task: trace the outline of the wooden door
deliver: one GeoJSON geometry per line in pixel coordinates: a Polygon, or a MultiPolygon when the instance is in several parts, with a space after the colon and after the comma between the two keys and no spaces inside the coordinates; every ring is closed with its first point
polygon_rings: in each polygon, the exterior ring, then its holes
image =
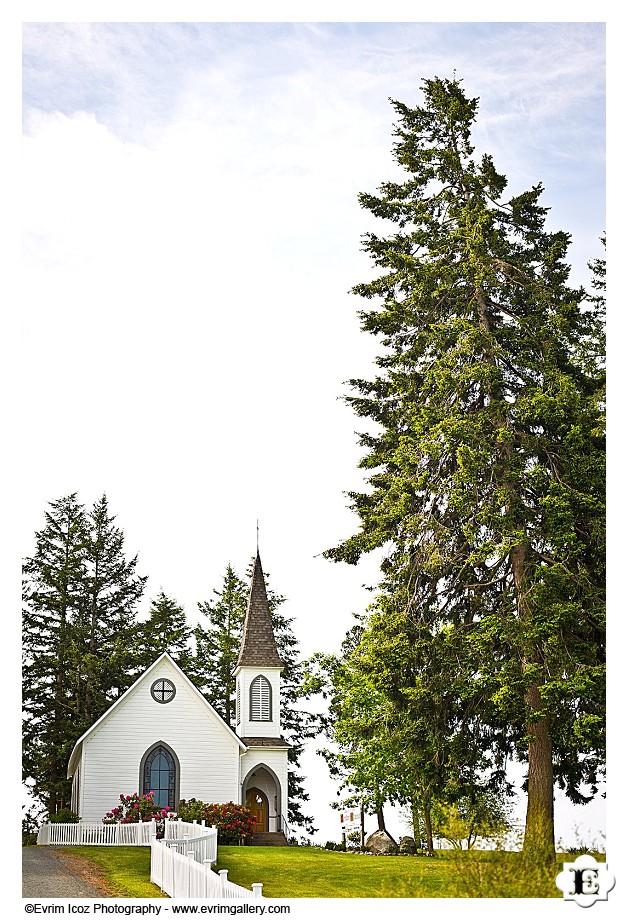
{"type": "Polygon", "coordinates": [[[246,807],[250,809],[253,816],[256,820],[255,828],[255,832],[266,832],[268,829],[268,801],[266,796],[262,791],[255,788],[252,788],[247,791],[246,800],[246,807]]]}

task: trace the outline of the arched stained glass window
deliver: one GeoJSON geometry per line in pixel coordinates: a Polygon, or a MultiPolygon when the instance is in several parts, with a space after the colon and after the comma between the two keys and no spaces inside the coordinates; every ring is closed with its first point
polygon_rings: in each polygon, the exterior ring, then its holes
{"type": "Polygon", "coordinates": [[[250,717],[252,721],[271,721],[272,717],[271,710],[271,687],[270,683],[266,677],[262,675],[258,675],[251,683],[250,692],[250,717]]]}
{"type": "Polygon", "coordinates": [[[175,806],[176,782],[176,766],[173,756],[165,745],[159,744],[149,752],[144,764],[143,773],[143,794],[154,792],[154,803],[163,809],[167,806],[174,810],[175,806]]]}

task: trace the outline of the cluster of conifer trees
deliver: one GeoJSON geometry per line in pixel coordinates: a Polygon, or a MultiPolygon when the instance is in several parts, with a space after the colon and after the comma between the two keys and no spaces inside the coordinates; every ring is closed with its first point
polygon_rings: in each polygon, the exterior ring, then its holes
{"type": "MultiPolygon", "coordinates": [[[[232,728],[234,722],[235,668],[249,593],[248,583],[228,564],[221,589],[215,589],[210,600],[199,603],[199,624],[191,626],[181,605],[161,590],[151,602],[147,619],[138,618],[138,608],[148,577],[138,574],[138,560],[125,555],[124,537],[103,495],[90,510],[81,505],[76,493],[52,502],[45,514],[45,525],[35,536],[35,553],[25,560],[23,572],[23,778],[32,795],[52,815],[69,806],[71,788],[66,776],[68,760],[77,740],[163,651],[167,651],[232,728]]],[[[312,818],[301,811],[308,797],[297,767],[304,742],[312,733],[312,717],[299,709],[300,667],[297,642],[289,619],[279,610],[285,599],[268,587],[269,602],[279,653],[286,666],[282,676],[283,735],[292,746],[289,755],[289,823],[312,833],[312,818]]]]}

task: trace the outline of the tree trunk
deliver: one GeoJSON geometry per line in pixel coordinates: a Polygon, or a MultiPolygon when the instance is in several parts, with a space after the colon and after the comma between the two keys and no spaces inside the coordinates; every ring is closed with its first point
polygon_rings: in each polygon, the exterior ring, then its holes
{"type": "MultiPolygon", "coordinates": [[[[528,779],[526,823],[523,848],[525,860],[536,864],[551,865],[555,860],[552,745],[548,718],[542,717],[526,726],[530,740],[528,746],[528,779]]],[[[521,545],[513,548],[511,555],[511,561],[517,597],[519,617],[524,624],[530,613],[526,602],[527,588],[525,569],[528,548],[521,545]]],[[[525,693],[525,704],[533,713],[543,709],[538,682],[533,682],[525,693]]],[[[526,650],[523,662],[523,669],[541,663],[541,654],[536,648],[526,650]]]]}
{"type": "MultiPolygon", "coordinates": [[[[531,737],[528,748],[528,796],[525,833],[523,848],[524,857],[531,862],[551,865],[555,859],[553,788],[552,747],[547,717],[528,725],[528,732],[531,737]]],[[[532,685],[526,693],[526,703],[533,709],[539,710],[542,704],[538,686],[532,685]]]]}
{"type": "MultiPolygon", "coordinates": [[[[528,746],[528,794],[526,824],[523,849],[526,858],[537,863],[550,864],[555,860],[553,797],[552,745],[547,717],[527,725],[527,731],[531,739],[528,746]]],[[[528,620],[530,612],[527,599],[530,586],[526,573],[529,551],[528,545],[523,542],[511,549],[510,559],[515,587],[516,599],[519,618],[523,625],[528,620]]],[[[478,285],[476,292],[481,326],[487,333],[491,333],[486,301],[482,290],[478,285]]],[[[535,712],[543,707],[538,684],[533,684],[525,693],[525,704],[535,712]]],[[[517,487],[509,478],[506,483],[511,494],[512,508],[517,506],[517,487]]],[[[531,654],[524,655],[524,670],[527,662],[540,662],[540,653],[534,647],[531,654]]],[[[511,446],[505,445],[504,454],[508,459],[511,455],[511,446]]],[[[490,363],[495,363],[492,353],[489,358],[490,363]]]]}
{"type": "Polygon", "coordinates": [[[433,837],[431,815],[429,803],[424,803],[423,808],[423,814],[425,827],[426,847],[428,856],[434,856],[433,837]]]}
{"type": "Polygon", "coordinates": [[[381,806],[377,809],[376,813],[378,824],[378,830],[381,831],[387,832],[385,826],[383,810],[383,806],[381,806]]]}
{"type": "Polygon", "coordinates": [[[411,811],[413,834],[417,848],[421,848],[422,831],[420,813],[420,806],[414,799],[411,804],[411,811]]]}

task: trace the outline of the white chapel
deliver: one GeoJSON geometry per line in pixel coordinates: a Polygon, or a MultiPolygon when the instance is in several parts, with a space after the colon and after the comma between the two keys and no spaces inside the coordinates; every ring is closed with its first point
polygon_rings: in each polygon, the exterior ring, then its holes
{"type": "Polygon", "coordinates": [[[236,725],[233,731],[167,653],[162,654],[77,742],[70,757],[67,776],[72,779],[72,808],[84,822],[98,822],[118,803],[120,794],[155,792],[155,803],[176,810],[179,800],[193,798],[210,803],[235,803],[248,805],[257,819],[256,832],[282,836],[287,830],[288,799],[287,764],[289,745],[281,736],[280,707],[282,666],[274,637],[259,551],[256,558],[236,671],[236,725]]]}

